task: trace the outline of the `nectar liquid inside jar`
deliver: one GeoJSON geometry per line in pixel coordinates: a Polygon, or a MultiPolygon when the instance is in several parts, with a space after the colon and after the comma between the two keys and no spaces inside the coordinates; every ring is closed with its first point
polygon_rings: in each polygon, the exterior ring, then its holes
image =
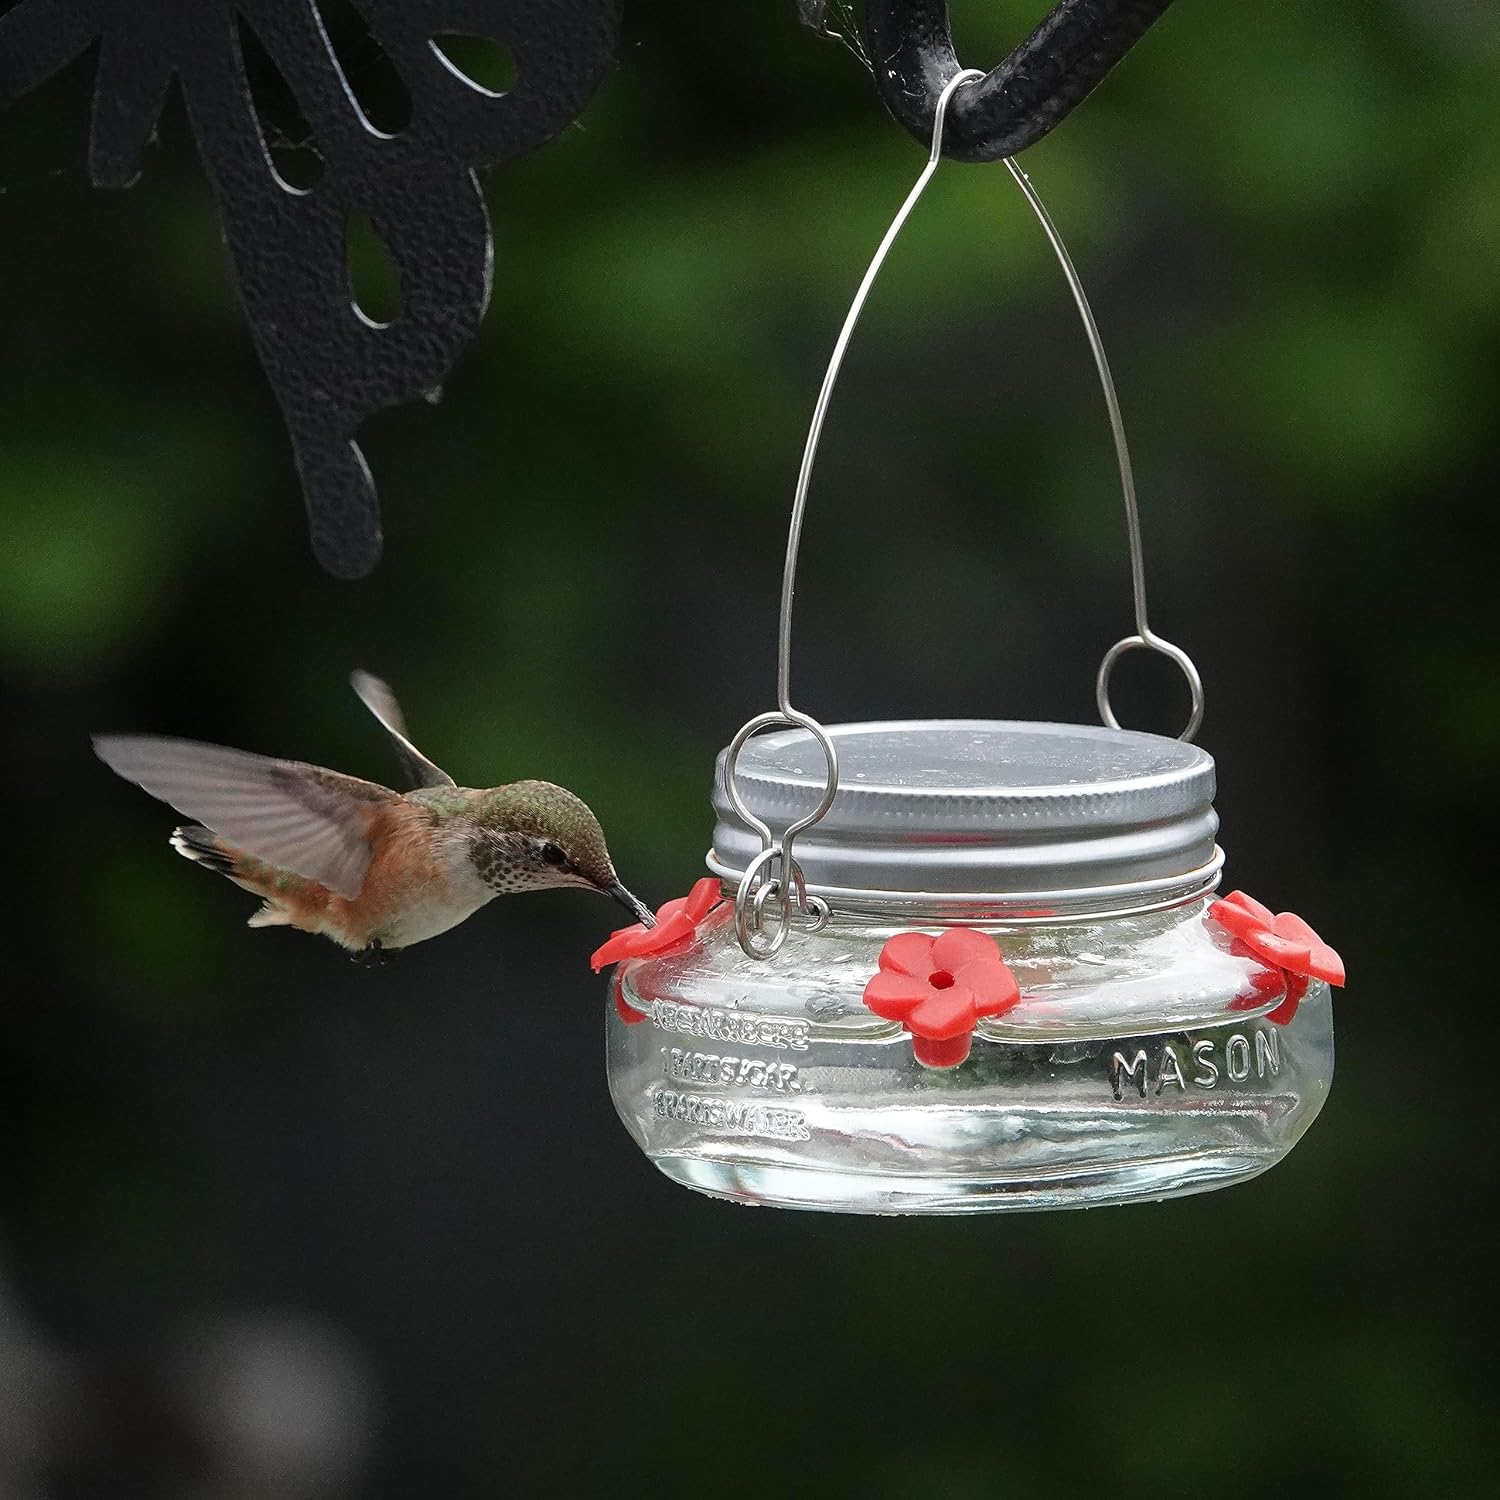
{"type": "MultiPolygon", "coordinates": [[[[720,759],[711,868],[728,896],[685,943],[658,956],[627,959],[612,974],[607,1069],[614,1103],[633,1138],[668,1177],[704,1192],[749,1203],[868,1213],[927,1213],[1080,1207],[1196,1192],[1252,1177],[1285,1156],[1320,1109],[1333,1073],[1330,989],[1319,980],[1301,986],[1238,942],[1208,912],[1223,857],[1215,845],[1214,762],[1202,749],[1153,735],[1085,726],[979,721],[926,721],[835,726],[840,782],[830,812],[796,848],[808,890],[828,903],[830,920],[817,932],[793,928],[773,958],[751,958],[737,940],[732,894],[760,844],[729,803],[720,759]],[[1021,996],[1001,1014],[978,1017],[966,1042],[942,1044],[963,1060],[930,1066],[916,1033],[871,1011],[864,994],[892,937],[970,928],[993,938],[1021,996]]],[[[752,740],[737,764],[738,787],[749,809],[777,829],[803,816],[822,795],[823,756],[806,731],[788,730],[752,740]]]]}

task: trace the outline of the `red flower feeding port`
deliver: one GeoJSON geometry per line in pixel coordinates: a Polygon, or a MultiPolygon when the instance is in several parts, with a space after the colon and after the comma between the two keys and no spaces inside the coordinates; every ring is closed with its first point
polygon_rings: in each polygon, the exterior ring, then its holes
{"type": "Polygon", "coordinates": [[[1286,974],[1286,999],[1266,1017],[1277,1025],[1286,1025],[1293,1017],[1313,978],[1320,979],[1338,987],[1345,983],[1345,967],[1340,955],[1301,918],[1290,912],[1276,914],[1239,890],[1211,904],[1207,916],[1231,933],[1256,957],[1286,974]]]}
{"type": "Polygon", "coordinates": [[[722,894],[719,881],[709,876],[696,882],[687,896],[668,901],[658,910],[656,925],[651,928],[640,922],[618,930],[591,955],[591,966],[596,973],[608,966],[629,958],[661,956],[686,945],[695,935],[700,924],[721,901],[722,894]]]}
{"type": "Polygon", "coordinates": [[[970,928],[951,928],[934,937],[918,932],[899,933],[885,944],[878,960],[880,971],[865,985],[864,1004],[882,1018],[900,1022],[912,1036],[915,1057],[929,1068],[953,1068],[969,1056],[973,1031],[980,1018],[1001,1015],[1018,1005],[1021,993],[994,940],[970,928]]]}

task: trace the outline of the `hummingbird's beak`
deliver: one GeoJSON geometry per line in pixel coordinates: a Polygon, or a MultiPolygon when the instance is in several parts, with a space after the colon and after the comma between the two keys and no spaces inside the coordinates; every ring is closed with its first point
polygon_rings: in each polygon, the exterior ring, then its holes
{"type": "Polygon", "coordinates": [[[640,922],[648,928],[656,926],[655,915],[629,891],[617,878],[613,884],[605,888],[605,892],[627,909],[640,922]]]}

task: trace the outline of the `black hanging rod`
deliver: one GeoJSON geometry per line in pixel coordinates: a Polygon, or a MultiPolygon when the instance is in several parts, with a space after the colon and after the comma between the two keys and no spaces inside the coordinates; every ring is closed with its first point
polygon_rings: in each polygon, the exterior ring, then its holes
{"type": "MultiPolygon", "coordinates": [[[[1023,151],[1055,127],[1104,77],[1167,8],[1172,0],[1061,0],[1048,15],[988,76],[957,92],[950,103],[944,127],[944,156],[958,161],[992,161],[1023,151]]],[[[865,40],[878,89],[890,114],[924,145],[930,144],[937,99],[961,66],[952,45],[947,0],[866,0],[865,40]]]]}

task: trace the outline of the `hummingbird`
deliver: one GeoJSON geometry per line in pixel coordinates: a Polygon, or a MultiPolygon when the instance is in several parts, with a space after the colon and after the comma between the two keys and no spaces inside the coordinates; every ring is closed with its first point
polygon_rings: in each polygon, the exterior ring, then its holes
{"type": "Polygon", "coordinates": [[[572,792],[548,782],[530,779],[485,789],[460,787],[411,743],[399,704],[386,682],[359,670],[349,679],[357,695],[390,737],[409,789],[403,792],[317,766],[175,738],[126,734],[95,735],[94,750],[111,769],[192,820],[171,833],[171,848],[263,899],[247,923],[252,928],[286,926],[326,936],[356,955],[383,961],[398,951],[452,929],[500,894],[575,885],[608,894],[649,927],[653,916],[616,876],[600,825],[589,807],[572,792]]]}

